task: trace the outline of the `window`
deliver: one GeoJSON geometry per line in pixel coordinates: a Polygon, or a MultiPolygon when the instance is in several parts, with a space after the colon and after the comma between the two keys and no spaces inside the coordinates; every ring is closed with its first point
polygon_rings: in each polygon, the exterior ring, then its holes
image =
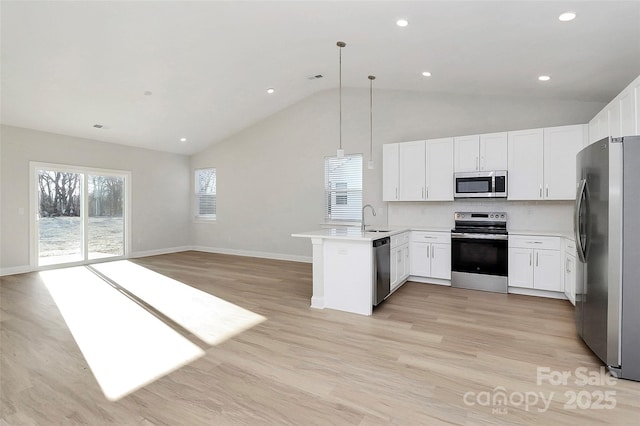
{"type": "Polygon", "coordinates": [[[325,222],[339,221],[357,222],[361,221],[362,197],[362,154],[348,155],[343,158],[333,157],[325,157],[325,222]]]}
{"type": "Polygon", "coordinates": [[[199,169],[195,170],[195,206],[196,218],[207,220],[216,220],[216,168],[207,168],[205,169],[199,169]]]}

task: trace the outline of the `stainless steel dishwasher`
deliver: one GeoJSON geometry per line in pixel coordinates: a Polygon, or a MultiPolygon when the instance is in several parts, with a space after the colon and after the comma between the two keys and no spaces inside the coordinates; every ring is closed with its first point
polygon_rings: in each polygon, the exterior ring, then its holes
{"type": "Polygon", "coordinates": [[[373,240],[373,276],[374,280],[373,293],[373,305],[376,306],[384,300],[390,293],[390,239],[389,237],[373,240]]]}

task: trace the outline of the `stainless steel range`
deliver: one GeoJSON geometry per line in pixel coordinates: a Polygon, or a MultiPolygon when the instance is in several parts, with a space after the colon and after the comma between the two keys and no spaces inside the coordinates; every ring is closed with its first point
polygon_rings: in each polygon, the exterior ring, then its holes
{"type": "Polygon", "coordinates": [[[451,278],[452,287],[507,293],[508,249],[507,212],[456,212],[454,215],[455,227],[451,232],[452,245],[451,258],[452,269],[451,278]]]}

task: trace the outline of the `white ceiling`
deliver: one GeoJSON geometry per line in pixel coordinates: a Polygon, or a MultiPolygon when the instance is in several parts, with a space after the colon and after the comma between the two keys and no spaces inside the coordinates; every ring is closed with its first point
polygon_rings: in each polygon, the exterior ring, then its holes
{"type": "Polygon", "coordinates": [[[1,117],[4,124],[190,155],[318,91],[338,87],[338,39],[348,43],[343,50],[343,87],[368,87],[367,75],[377,75],[373,89],[381,89],[609,101],[640,72],[640,2],[594,1],[543,2],[505,1],[409,1],[263,1],[46,2],[1,1],[2,48],[1,117]],[[558,20],[559,13],[569,10],[577,12],[577,19],[565,24],[558,20]],[[409,27],[399,28],[394,22],[401,17],[409,20],[409,27]],[[545,84],[536,79],[540,73],[553,77],[545,84]],[[428,79],[420,75],[425,69],[434,74],[428,79]],[[314,74],[325,75],[322,79],[308,80],[314,74]],[[268,86],[277,89],[273,95],[266,94],[268,86]],[[92,128],[95,123],[104,125],[103,129],[92,128]]]}

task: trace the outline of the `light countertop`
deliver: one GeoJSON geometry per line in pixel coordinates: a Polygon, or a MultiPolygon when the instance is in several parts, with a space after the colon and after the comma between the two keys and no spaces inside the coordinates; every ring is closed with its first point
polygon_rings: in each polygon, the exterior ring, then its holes
{"type": "Polygon", "coordinates": [[[348,227],[344,228],[330,228],[297,233],[292,234],[292,237],[312,238],[335,239],[358,241],[371,241],[409,231],[407,228],[396,228],[392,229],[384,228],[378,228],[388,232],[373,232],[369,230],[363,232],[359,228],[348,227]]]}

